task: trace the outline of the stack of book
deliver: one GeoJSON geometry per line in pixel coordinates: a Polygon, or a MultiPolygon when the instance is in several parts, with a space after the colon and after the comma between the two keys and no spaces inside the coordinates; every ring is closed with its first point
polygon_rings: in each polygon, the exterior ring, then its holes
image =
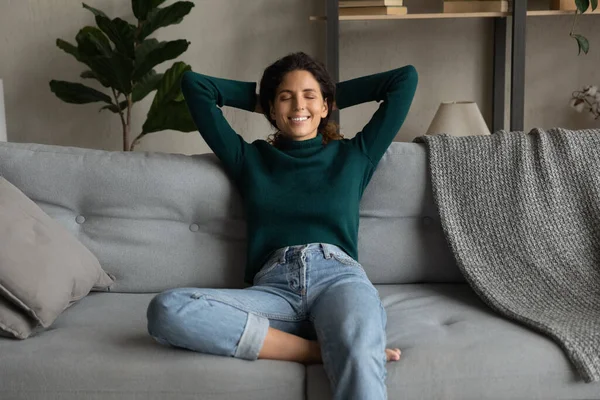
{"type": "Polygon", "coordinates": [[[403,0],[339,0],[339,16],[387,15],[403,15],[407,14],[407,7],[403,6],[403,0]]]}
{"type": "Polygon", "coordinates": [[[492,12],[511,12],[512,1],[506,0],[444,0],[444,13],[457,13],[492,12]]]}

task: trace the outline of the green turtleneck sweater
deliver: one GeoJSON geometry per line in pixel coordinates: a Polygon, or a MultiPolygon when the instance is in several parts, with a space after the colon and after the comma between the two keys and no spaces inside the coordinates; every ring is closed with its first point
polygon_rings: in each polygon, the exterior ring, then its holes
{"type": "Polygon", "coordinates": [[[335,140],[323,146],[321,132],[315,138],[302,141],[284,139],[279,150],[261,138],[249,143],[232,129],[224,117],[220,107],[228,106],[254,112],[257,99],[256,82],[245,82],[207,76],[190,71],[185,72],[182,81],[182,90],[188,107],[202,137],[220,160],[239,190],[243,200],[247,216],[247,259],[244,281],[253,285],[253,278],[274,250],[287,246],[319,242],[337,245],[354,259],[358,260],[357,248],[359,220],[359,205],[362,195],[380,160],[403,124],[415,94],[418,78],[414,67],[410,65],[401,68],[337,83],[336,104],[339,110],[370,101],[382,101],[378,109],[364,128],[351,139],[335,140]]]}

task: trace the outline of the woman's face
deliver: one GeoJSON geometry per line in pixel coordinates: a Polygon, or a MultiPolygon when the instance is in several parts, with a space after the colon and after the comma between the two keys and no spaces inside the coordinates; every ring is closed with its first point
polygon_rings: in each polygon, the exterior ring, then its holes
{"type": "Polygon", "coordinates": [[[302,70],[298,70],[287,73],[276,91],[274,103],[271,103],[270,112],[271,119],[275,120],[278,129],[289,139],[300,141],[314,138],[317,134],[317,129],[320,123],[321,119],[327,116],[328,110],[327,102],[323,97],[320,89],[320,85],[310,72],[302,70]]]}

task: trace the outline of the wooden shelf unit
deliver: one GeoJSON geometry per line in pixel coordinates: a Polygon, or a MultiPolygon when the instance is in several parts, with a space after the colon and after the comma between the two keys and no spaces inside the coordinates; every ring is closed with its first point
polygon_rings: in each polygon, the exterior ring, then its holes
{"type": "MultiPolygon", "coordinates": [[[[375,16],[371,15],[357,16],[339,16],[339,0],[326,0],[326,16],[311,16],[310,21],[326,21],[327,25],[326,42],[326,67],[335,81],[339,82],[339,21],[395,20],[408,19],[486,18],[492,18],[494,22],[492,110],[492,123],[490,127],[491,132],[506,129],[504,125],[506,81],[506,48],[507,19],[511,21],[512,36],[511,53],[510,114],[510,131],[520,131],[524,129],[525,32],[527,17],[554,16],[574,16],[577,11],[547,10],[527,10],[527,0],[513,0],[512,11],[508,12],[445,13],[410,13],[403,15],[393,15],[375,16]]],[[[589,10],[580,16],[600,14],[600,6],[594,11],[589,10]]],[[[332,115],[332,119],[339,122],[339,111],[335,110],[332,115]]]]}
{"type": "MultiPolygon", "coordinates": [[[[339,21],[374,20],[414,19],[435,19],[458,18],[487,18],[508,17],[513,14],[510,12],[474,12],[472,13],[418,13],[402,15],[374,15],[352,16],[339,16],[339,21]]],[[[574,15],[576,11],[546,10],[531,10],[526,13],[527,16],[551,16],[574,15]]],[[[316,21],[327,21],[327,16],[311,16],[309,20],[316,21]]],[[[593,12],[589,11],[581,15],[584,16],[600,13],[600,6],[593,12]]]]}

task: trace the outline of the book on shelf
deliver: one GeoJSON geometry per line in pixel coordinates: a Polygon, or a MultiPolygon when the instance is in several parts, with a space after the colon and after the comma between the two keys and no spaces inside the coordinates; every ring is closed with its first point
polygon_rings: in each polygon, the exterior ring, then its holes
{"type": "Polygon", "coordinates": [[[356,7],[372,7],[393,6],[403,6],[403,0],[339,0],[339,8],[356,7]]]}
{"type": "Polygon", "coordinates": [[[460,13],[483,12],[511,12],[511,2],[507,0],[480,0],[476,1],[462,0],[458,1],[454,0],[444,0],[444,13],[460,13]]]}
{"type": "Polygon", "coordinates": [[[381,6],[377,7],[357,7],[339,8],[339,16],[351,16],[374,15],[403,15],[407,14],[407,7],[401,6],[381,6]]]}

